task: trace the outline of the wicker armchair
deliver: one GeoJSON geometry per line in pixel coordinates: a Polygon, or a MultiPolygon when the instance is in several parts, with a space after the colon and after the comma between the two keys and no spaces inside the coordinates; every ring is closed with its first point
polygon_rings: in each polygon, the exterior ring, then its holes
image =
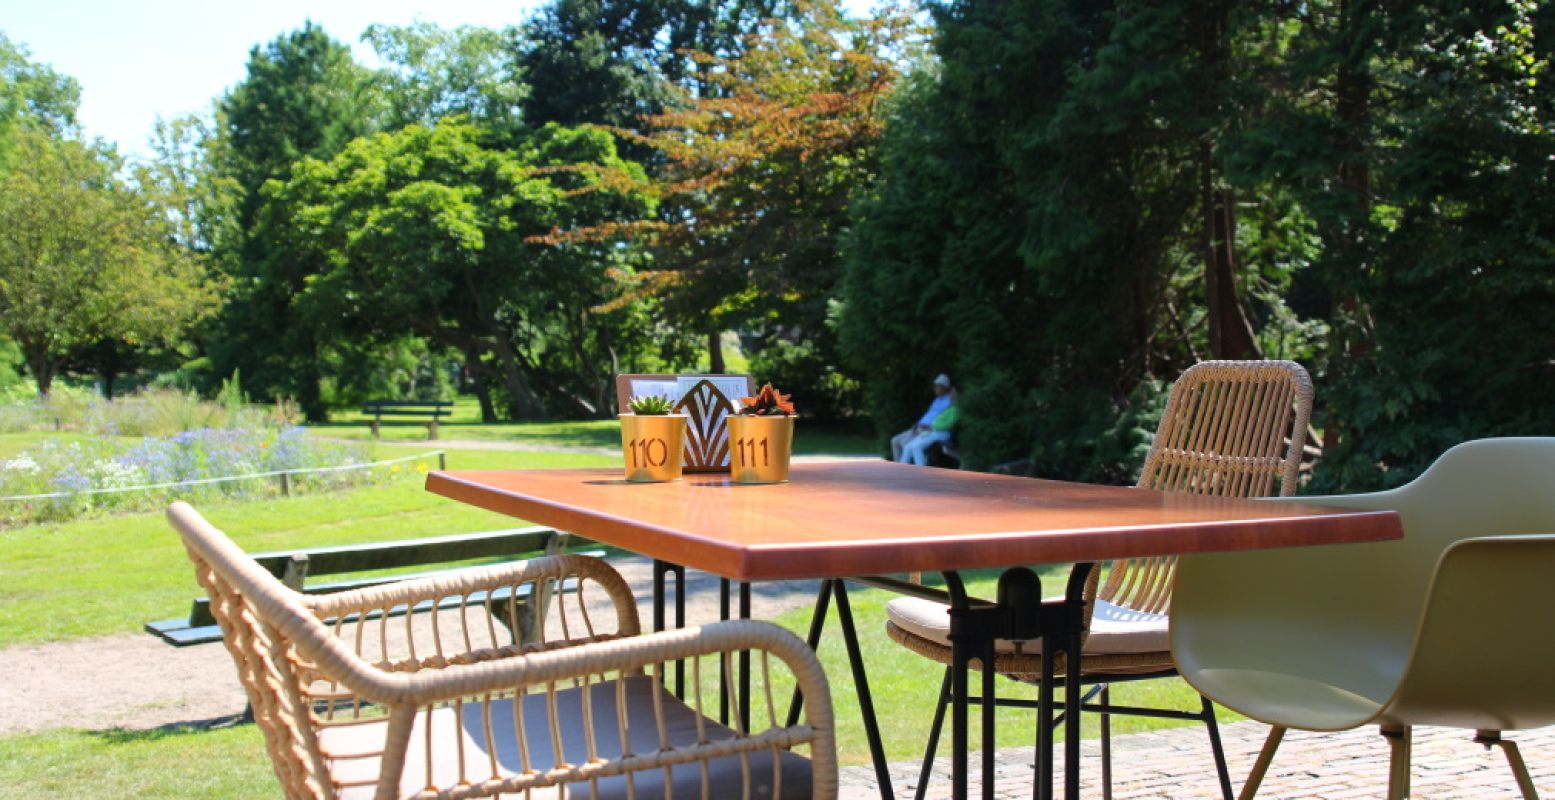
{"type": "Polygon", "coordinates": [[[827,681],[812,651],[798,638],[767,622],[737,621],[643,636],[631,591],[620,576],[601,560],[572,554],[329,595],[306,596],[285,587],[189,506],[178,502],[168,512],[208,593],[287,798],[468,798],[511,794],[528,798],[702,797],[833,798],[837,792],[834,728],[827,681]],[[766,710],[767,727],[760,731],[725,727],[701,714],[705,692],[718,692],[716,664],[743,650],[753,653],[753,707],[766,710]],[[772,698],[796,685],[806,698],[804,723],[780,726],[772,698]],[[662,688],[665,662],[690,661],[689,699],[681,700],[662,688]],[[516,640],[505,624],[527,614],[531,635],[516,640]],[[807,745],[809,759],[791,751],[807,745]]]}
{"type": "MultiPolygon", "coordinates": [[[[1207,361],[1187,369],[1174,385],[1138,483],[1138,488],[1228,497],[1294,494],[1313,397],[1311,380],[1303,367],[1288,361],[1207,361]]],[[[1211,702],[1204,698],[1198,711],[1113,706],[1110,701],[1110,683],[1177,676],[1169,650],[1167,613],[1176,567],[1175,557],[1122,560],[1092,572],[1085,593],[1088,632],[1082,643],[1082,682],[1091,685],[1084,710],[1100,712],[1104,797],[1111,798],[1110,714],[1122,714],[1195,720],[1206,724],[1223,796],[1230,800],[1232,790],[1211,702]]],[[[919,598],[897,598],[887,604],[887,635],[911,651],[947,665],[951,663],[948,616],[944,604],[919,598]]],[[[1012,679],[1034,683],[1041,679],[1041,650],[1028,646],[1018,652],[1010,642],[998,642],[994,670],[1012,679]]],[[[950,671],[947,667],[917,795],[923,797],[949,697],[950,671]]],[[[1030,708],[1028,701],[994,699],[997,704],[1030,708]]],[[[1068,668],[1061,653],[1056,665],[1061,677],[1068,668]]]]}

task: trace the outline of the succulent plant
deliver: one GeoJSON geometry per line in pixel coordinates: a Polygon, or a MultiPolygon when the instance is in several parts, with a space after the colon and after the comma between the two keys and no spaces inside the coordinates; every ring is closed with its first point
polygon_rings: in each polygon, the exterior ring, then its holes
{"type": "Polygon", "coordinates": [[[673,406],[667,397],[660,395],[645,395],[632,398],[629,402],[629,408],[635,415],[666,415],[672,411],[673,406]]]}
{"type": "Polygon", "coordinates": [[[763,386],[756,396],[741,398],[742,407],[738,413],[743,415],[758,416],[790,416],[795,414],[795,409],[790,399],[791,395],[785,395],[778,392],[769,382],[763,386]]]}

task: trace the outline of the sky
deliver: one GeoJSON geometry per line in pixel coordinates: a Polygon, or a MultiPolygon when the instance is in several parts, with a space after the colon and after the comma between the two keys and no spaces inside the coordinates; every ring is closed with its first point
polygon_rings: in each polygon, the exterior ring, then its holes
{"type": "Polygon", "coordinates": [[[149,153],[147,142],[158,116],[169,119],[208,110],[213,99],[244,78],[248,53],[254,45],[267,42],[311,19],[336,39],[351,44],[359,61],[376,65],[371,49],[360,41],[361,33],[372,23],[404,25],[421,18],[445,27],[467,24],[501,28],[526,20],[542,0],[0,0],[0,31],[30,49],[31,59],[77,79],[83,89],[78,118],[87,136],[116,142],[122,154],[143,156],[149,153]]]}

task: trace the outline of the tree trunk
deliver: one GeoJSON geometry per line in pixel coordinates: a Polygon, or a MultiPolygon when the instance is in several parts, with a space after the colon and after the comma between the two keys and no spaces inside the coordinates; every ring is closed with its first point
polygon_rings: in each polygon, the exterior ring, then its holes
{"type": "Polygon", "coordinates": [[[37,385],[39,396],[46,399],[49,395],[54,374],[53,363],[45,347],[30,347],[23,343],[24,358],[28,371],[32,376],[37,385]]]}
{"type": "Polygon", "coordinates": [[[726,367],[721,345],[721,332],[716,330],[708,333],[709,369],[709,373],[716,374],[722,374],[726,372],[726,367]]]}
{"type": "Polygon", "coordinates": [[[1205,270],[1205,285],[1210,332],[1210,348],[1212,357],[1218,359],[1244,359],[1261,357],[1251,324],[1247,317],[1237,290],[1236,279],[1234,197],[1229,188],[1207,192],[1203,200],[1209,207],[1206,221],[1208,245],[1205,270]]]}
{"type": "Polygon", "coordinates": [[[469,373],[473,390],[478,400],[483,423],[497,423],[497,417],[491,394],[487,368],[481,361],[481,354],[478,347],[472,343],[463,348],[465,359],[465,367],[469,373]]]}
{"type": "MultiPolygon", "coordinates": [[[[1350,363],[1366,354],[1368,346],[1353,322],[1362,315],[1361,302],[1353,282],[1362,267],[1364,234],[1371,207],[1371,174],[1367,152],[1369,145],[1370,97],[1372,81],[1366,62],[1375,46],[1364,23],[1370,5],[1364,1],[1346,0],[1340,4],[1337,51],[1342,55],[1335,78],[1336,112],[1344,138],[1343,155],[1337,168],[1337,179],[1355,205],[1347,223],[1341,223],[1336,244],[1344,254],[1340,262],[1352,272],[1339,281],[1331,311],[1329,349],[1331,362],[1350,363]]],[[[1330,414],[1325,423],[1322,447],[1326,451],[1336,448],[1342,439],[1345,421],[1330,414]]]]}
{"type": "Polygon", "coordinates": [[[502,369],[502,375],[509,394],[509,410],[511,418],[523,420],[544,418],[544,407],[527,382],[518,363],[517,355],[506,332],[494,320],[490,322],[491,334],[495,342],[495,350],[502,369]]]}

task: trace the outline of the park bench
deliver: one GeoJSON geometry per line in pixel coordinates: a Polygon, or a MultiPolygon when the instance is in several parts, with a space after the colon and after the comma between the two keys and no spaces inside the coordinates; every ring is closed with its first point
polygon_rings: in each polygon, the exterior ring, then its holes
{"type": "MultiPolygon", "coordinates": [[[[413,579],[448,571],[447,569],[310,584],[308,578],[418,567],[488,558],[512,559],[524,555],[552,554],[592,544],[587,541],[541,526],[378,543],[311,548],[256,554],[254,560],[292,589],[310,594],[326,594],[413,579]]],[[[195,598],[189,616],[146,623],[144,629],[176,647],[219,641],[223,638],[206,597],[195,598]]],[[[477,600],[491,600],[494,606],[507,607],[514,598],[519,620],[501,620],[527,641],[532,612],[529,603],[529,587],[525,585],[515,599],[509,589],[477,600]]],[[[457,598],[449,598],[441,604],[423,603],[414,607],[395,609],[393,616],[436,610],[458,604],[457,598]]],[[[561,591],[573,591],[576,586],[564,585],[561,591]]],[[[592,555],[603,555],[602,551],[587,552],[592,555]]]]}
{"type": "Polygon", "coordinates": [[[416,401],[376,400],[364,402],[361,413],[372,417],[368,423],[374,437],[379,437],[381,433],[381,424],[383,416],[414,417],[430,418],[425,424],[427,428],[429,441],[437,439],[440,419],[451,415],[452,401],[416,401]]]}

